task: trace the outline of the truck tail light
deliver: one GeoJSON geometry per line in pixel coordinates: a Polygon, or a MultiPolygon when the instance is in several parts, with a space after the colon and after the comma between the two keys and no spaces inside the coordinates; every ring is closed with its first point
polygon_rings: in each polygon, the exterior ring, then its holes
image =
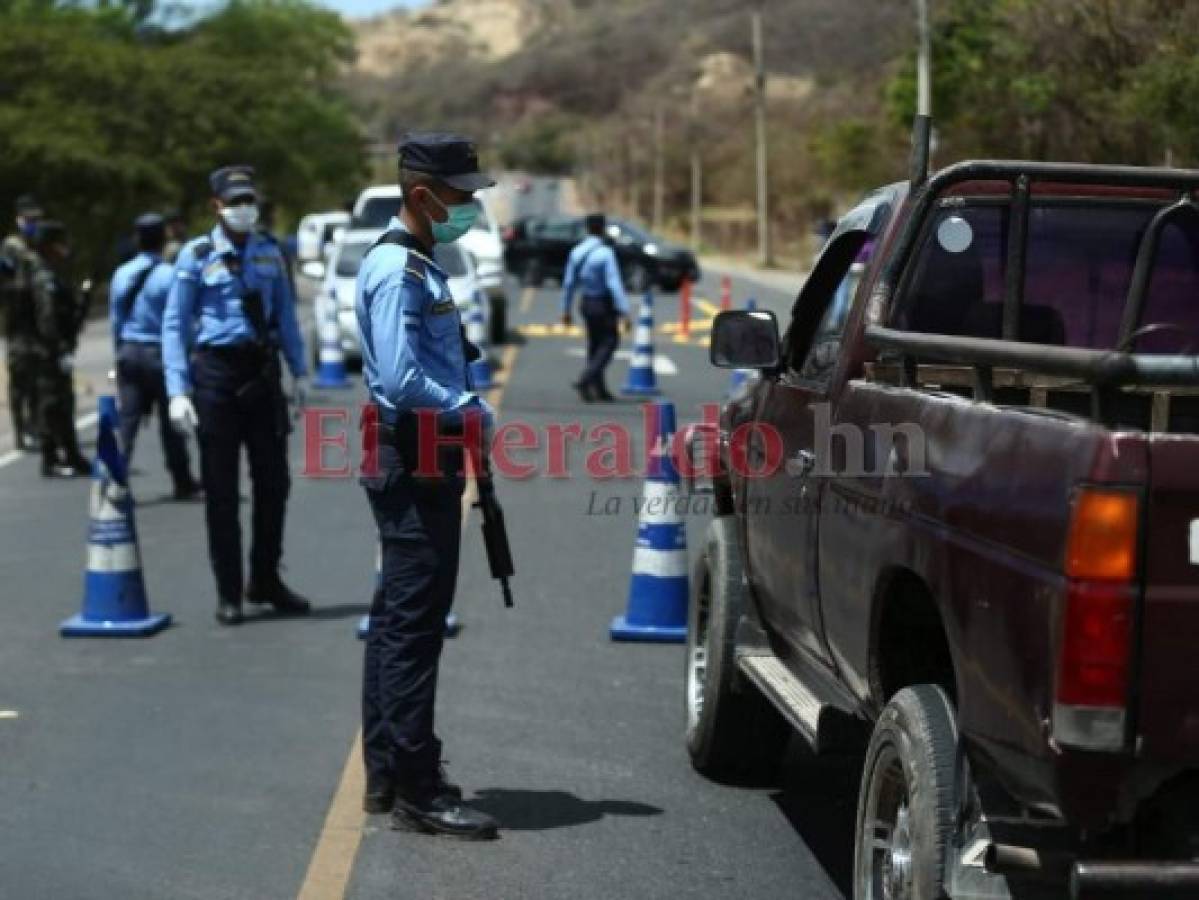
{"type": "Polygon", "coordinates": [[[1075,495],[1065,562],[1067,588],[1062,622],[1053,722],[1053,736],[1059,744],[1093,750],[1118,750],[1124,748],[1131,659],[1139,512],[1136,494],[1125,491],[1084,488],[1075,495]]]}

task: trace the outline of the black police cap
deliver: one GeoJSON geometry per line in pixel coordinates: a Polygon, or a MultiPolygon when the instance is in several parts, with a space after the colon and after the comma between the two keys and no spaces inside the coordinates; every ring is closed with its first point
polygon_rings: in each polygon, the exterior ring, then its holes
{"type": "Polygon", "coordinates": [[[474,143],[462,135],[438,132],[414,132],[405,135],[398,147],[399,162],[400,168],[428,175],[456,189],[471,192],[493,186],[495,181],[480,171],[477,151],[474,143]]]}
{"type": "Polygon", "coordinates": [[[233,165],[220,168],[210,174],[209,181],[213,196],[217,197],[223,201],[227,201],[240,196],[251,196],[257,199],[258,193],[254,185],[255,170],[252,166],[244,165],[233,165]]]}
{"type": "Polygon", "coordinates": [[[154,212],[148,212],[138,216],[134,223],[139,243],[144,245],[161,243],[165,236],[165,220],[163,216],[154,212]]]}

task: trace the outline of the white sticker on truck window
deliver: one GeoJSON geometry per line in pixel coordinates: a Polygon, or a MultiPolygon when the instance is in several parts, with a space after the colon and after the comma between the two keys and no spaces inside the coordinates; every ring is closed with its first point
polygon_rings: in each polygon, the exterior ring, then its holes
{"type": "Polygon", "coordinates": [[[1192,519],[1189,525],[1189,560],[1192,565],[1199,565],[1199,519],[1192,519]]]}
{"type": "Polygon", "coordinates": [[[936,233],[939,244],[947,252],[953,254],[962,253],[970,247],[973,241],[973,231],[968,221],[957,215],[944,219],[939,225],[936,233]]]}

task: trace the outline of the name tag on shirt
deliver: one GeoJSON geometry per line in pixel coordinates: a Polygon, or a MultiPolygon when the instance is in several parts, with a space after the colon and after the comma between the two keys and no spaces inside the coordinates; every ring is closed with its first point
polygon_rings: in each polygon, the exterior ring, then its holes
{"type": "Polygon", "coordinates": [[[452,312],[455,308],[455,302],[451,299],[434,302],[429,309],[432,315],[440,315],[452,312]]]}

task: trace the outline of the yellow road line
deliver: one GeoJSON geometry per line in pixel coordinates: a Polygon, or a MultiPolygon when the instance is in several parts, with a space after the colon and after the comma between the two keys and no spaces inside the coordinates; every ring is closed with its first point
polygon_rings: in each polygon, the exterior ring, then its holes
{"type": "Polygon", "coordinates": [[[519,310],[522,314],[530,311],[533,300],[536,294],[536,290],[532,287],[526,287],[522,289],[519,310]]]}
{"type": "MultiPolygon", "coordinates": [[[[356,734],[346,760],[336,792],[331,802],[307,871],[296,900],[343,900],[347,889],[361,841],[366,814],[362,807],[362,798],[365,791],[365,773],[362,752],[361,729],[356,734]]],[[[508,345],[502,356],[503,380],[487,393],[488,402],[498,411],[519,352],[519,345],[508,345]]],[[[464,522],[474,496],[473,483],[463,497],[464,522]]]]}
{"type": "Polygon", "coordinates": [[[338,787],[330,806],[297,900],[340,900],[344,897],[361,839],[366,815],[362,807],[362,799],[365,789],[365,776],[362,752],[361,731],[354,738],[338,787]]]}

